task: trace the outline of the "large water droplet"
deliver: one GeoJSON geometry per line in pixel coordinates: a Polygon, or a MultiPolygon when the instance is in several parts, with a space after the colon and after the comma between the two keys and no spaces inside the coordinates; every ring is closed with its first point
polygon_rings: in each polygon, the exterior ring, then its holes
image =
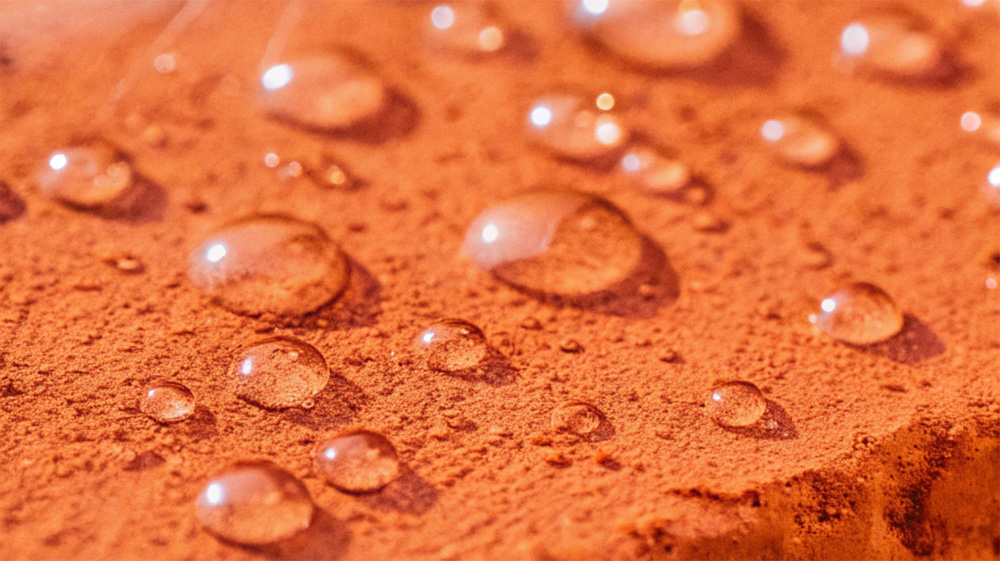
{"type": "Polygon", "coordinates": [[[692,178],[690,170],[683,162],[666,156],[657,150],[646,146],[631,146],[622,157],[620,163],[621,170],[646,192],[656,195],[677,196],[690,183],[692,178]]]}
{"type": "Polygon", "coordinates": [[[430,11],[426,33],[429,43],[436,48],[458,54],[476,55],[496,52],[503,47],[505,40],[504,26],[488,11],[488,5],[480,1],[460,1],[436,6],[430,11]]]}
{"type": "Polygon", "coordinates": [[[294,476],[269,461],[238,462],[210,479],[196,500],[196,514],[199,521],[208,531],[220,537],[240,544],[256,546],[265,545],[289,538],[308,527],[311,522],[314,506],[304,485],[294,476]]]}
{"type": "Polygon", "coordinates": [[[125,196],[133,185],[134,180],[132,168],[125,156],[113,148],[102,143],[95,143],[88,146],[75,146],[56,151],[48,155],[37,171],[37,181],[42,193],[53,199],[74,206],[89,209],[107,208],[116,204],[125,196]]]}
{"type": "Polygon", "coordinates": [[[643,238],[623,213],[609,202],[597,197],[576,192],[543,190],[521,194],[494,204],[474,219],[467,233],[464,246],[467,254],[482,268],[511,284],[529,290],[560,295],[582,295],[606,290],[627,278],[640,265],[643,249],[643,238]]]}
{"type": "Polygon", "coordinates": [[[380,489],[397,478],[400,470],[400,466],[397,453],[390,441],[380,434],[365,430],[358,430],[337,436],[327,440],[318,447],[315,458],[316,472],[333,486],[343,491],[356,493],[373,492],[380,489]]]}
{"type": "Polygon", "coordinates": [[[838,137],[824,125],[814,119],[800,115],[787,115],[765,121],[760,132],[765,144],[779,157],[790,164],[806,167],[820,167],[831,161],[841,151],[841,143],[838,137]]]}
{"type": "Polygon", "coordinates": [[[900,332],[904,323],[903,313],[892,298],[880,288],[868,283],[853,283],[835,292],[820,302],[820,312],[810,315],[810,321],[830,336],[838,340],[855,345],[866,345],[887,340],[900,332]]]}
{"type": "Polygon", "coordinates": [[[301,315],[315,310],[338,296],[346,285],[349,273],[347,260],[338,247],[319,226],[284,216],[259,216],[235,222],[212,234],[190,254],[187,274],[194,284],[209,296],[230,310],[246,314],[272,313],[282,315],[301,315]]]}
{"type": "Polygon", "coordinates": [[[767,407],[766,400],[760,390],[754,384],[743,381],[732,381],[719,384],[711,390],[705,404],[707,413],[717,424],[727,427],[744,427],[752,425],[761,419],[767,407]]]}
{"type": "Polygon", "coordinates": [[[237,396],[260,407],[275,409],[301,406],[325,388],[330,378],[330,371],[322,355],[312,346],[302,341],[285,337],[274,337],[257,342],[246,347],[237,354],[230,370],[230,375],[235,382],[237,396]]]}
{"type": "Polygon", "coordinates": [[[574,10],[573,17],[577,24],[588,32],[593,39],[605,48],[632,63],[650,67],[670,69],[697,67],[711,62],[721,55],[736,41],[741,31],[740,14],[735,4],[727,0],[574,0],[571,4],[574,10]]]}
{"type": "Polygon", "coordinates": [[[597,407],[585,402],[575,401],[563,404],[553,409],[551,419],[552,429],[561,432],[567,432],[578,436],[590,441],[597,441],[604,440],[613,435],[613,429],[603,413],[597,407]]]}
{"type": "Polygon", "coordinates": [[[195,411],[195,398],[192,392],[186,387],[179,383],[161,380],[149,384],[144,390],[143,397],[140,402],[140,409],[143,413],[157,422],[166,423],[181,421],[189,417],[195,411]]]}
{"type": "Polygon", "coordinates": [[[924,29],[922,24],[914,18],[903,14],[880,14],[866,17],[847,25],[840,34],[841,54],[848,65],[859,70],[898,78],[923,79],[944,76],[950,71],[945,52],[939,39],[924,29]]]}
{"type": "Polygon", "coordinates": [[[473,368],[481,364],[488,354],[488,346],[485,334],[476,326],[461,319],[445,319],[434,324],[421,333],[417,342],[419,348],[424,352],[429,369],[447,372],[456,372],[473,368]]]}
{"type": "Polygon", "coordinates": [[[585,161],[601,159],[618,152],[627,137],[623,123],[613,114],[600,110],[596,99],[570,94],[553,94],[538,98],[531,106],[528,113],[526,127],[529,136],[536,144],[558,156],[572,160],[585,161]]]}
{"type": "Polygon", "coordinates": [[[272,117],[288,121],[303,128],[329,131],[337,131],[349,129],[377,117],[385,108],[388,96],[384,83],[379,77],[344,55],[330,54],[300,58],[270,67],[262,74],[259,101],[265,112],[272,117]]]}

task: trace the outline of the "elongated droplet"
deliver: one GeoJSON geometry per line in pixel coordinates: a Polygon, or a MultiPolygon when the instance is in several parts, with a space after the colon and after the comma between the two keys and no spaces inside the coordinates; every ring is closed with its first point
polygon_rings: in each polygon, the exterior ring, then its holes
{"type": "Polygon", "coordinates": [[[672,69],[698,67],[712,62],[735,43],[741,31],[740,15],[735,3],[727,0],[572,0],[573,21],[603,47],[632,63],[655,68],[672,69]]]}
{"type": "Polygon", "coordinates": [[[512,197],[487,208],[470,225],[465,242],[465,251],[479,266],[512,285],[539,292],[566,295],[581,295],[605,290],[628,277],[640,263],[643,249],[643,238],[623,213],[609,202],[594,196],[569,191],[534,191],[512,197]]]}
{"type": "Polygon", "coordinates": [[[348,262],[337,245],[316,225],[285,216],[259,216],[235,222],[211,235],[190,254],[187,275],[198,288],[228,309],[245,314],[272,313],[282,315],[300,315],[313,311],[337,297],[346,285],[349,274],[348,262]]]}
{"type": "Polygon", "coordinates": [[[275,409],[301,406],[325,388],[330,378],[330,371],[324,358],[314,347],[300,340],[284,337],[274,337],[251,344],[238,353],[230,369],[230,376],[235,382],[237,396],[260,407],[275,409]]]}
{"type": "Polygon", "coordinates": [[[598,441],[605,440],[613,435],[614,431],[604,414],[596,407],[588,403],[579,401],[566,402],[552,410],[551,425],[556,432],[568,432],[589,441],[598,441]]]}
{"type": "Polygon", "coordinates": [[[174,382],[160,380],[150,384],[145,388],[143,396],[140,402],[140,409],[143,413],[157,422],[166,423],[177,422],[188,418],[195,411],[195,399],[193,393],[184,385],[174,382]]]}
{"type": "Polygon", "coordinates": [[[236,543],[254,546],[266,545],[289,538],[308,527],[311,523],[314,507],[306,488],[296,477],[272,463],[265,461],[238,462],[210,478],[198,497],[195,506],[198,520],[209,531],[217,536],[236,543]]]}
{"type": "Polygon", "coordinates": [[[646,146],[631,146],[621,158],[620,169],[640,187],[649,194],[671,196],[678,195],[691,181],[691,171],[683,162],[666,156],[657,150],[646,146]]]}
{"type": "Polygon", "coordinates": [[[904,323],[903,313],[893,299],[879,287],[868,283],[855,283],[842,288],[821,301],[819,312],[810,315],[810,321],[826,333],[837,340],[856,345],[867,345],[887,340],[901,331],[904,323]]]}
{"type": "Polygon", "coordinates": [[[473,368],[481,364],[488,354],[488,344],[485,336],[477,326],[460,319],[447,319],[435,323],[420,334],[417,343],[419,348],[424,352],[429,369],[447,372],[456,372],[473,368]]]}
{"type": "Polygon", "coordinates": [[[713,388],[710,392],[705,404],[707,414],[719,425],[727,427],[745,427],[755,424],[760,420],[767,408],[766,400],[757,386],[749,382],[741,381],[724,382],[713,388]]]}
{"type": "Polygon", "coordinates": [[[315,457],[316,472],[333,486],[343,491],[357,493],[362,493],[378,491],[397,478],[400,471],[400,464],[396,450],[389,440],[380,434],[365,430],[357,430],[325,440],[318,448],[315,457]]]}
{"type": "Polygon", "coordinates": [[[599,109],[599,105],[591,98],[569,94],[554,94],[541,97],[534,102],[528,112],[526,127],[529,137],[534,143],[560,157],[581,161],[595,160],[607,157],[619,151],[627,136],[624,126],[614,114],[599,109]]]}
{"type": "Polygon", "coordinates": [[[492,53],[501,49],[506,41],[505,26],[489,13],[487,4],[480,1],[458,1],[436,6],[430,12],[425,33],[431,47],[456,54],[475,55],[492,53]]]}
{"type": "Polygon", "coordinates": [[[265,112],[272,117],[290,122],[303,128],[330,131],[346,130],[377,117],[384,108],[388,97],[384,83],[380,78],[357,63],[342,55],[328,54],[296,59],[269,68],[262,74],[259,101],[265,112]]]}
{"type": "Polygon", "coordinates": [[[41,164],[36,175],[38,184],[42,193],[51,198],[72,206],[88,209],[100,209],[112,206],[123,198],[133,185],[134,178],[131,166],[123,154],[102,142],[87,146],[76,146],[65,148],[49,154],[41,164]]]}
{"type": "Polygon", "coordinates": [[[889,77],[917,79],[935,78],[949,73],[944,49],[938,38],[926,30],[916,18],[900,14],[884,14],[866,17],[851,23],[844,28],[841,34],[841,53],[849,67],[889,77]]]}
{"type": "Polygon", "coordinates": [[[765,121],[761,128],[761,136],[766,146],[781,159],[791,164],[809,168],[822,166],[832,160],[841,151],[841,143],[838,137],[824,125],[808,117],[797,115],[787,115],[765,121]]]}

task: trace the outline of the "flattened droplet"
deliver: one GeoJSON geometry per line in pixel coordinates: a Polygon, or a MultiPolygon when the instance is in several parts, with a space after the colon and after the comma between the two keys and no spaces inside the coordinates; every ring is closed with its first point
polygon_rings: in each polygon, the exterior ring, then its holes
{"type": "Polygon", "coordinates": [[[765,145],[777,156],[788,163],[807,168],[824,166],[837,156],[841,149],[841,141],[828,127],[814,119],[801,115],[790,114],[770,119],[763,123],[760,133],[765,145]]]}
{"type": "Polygon", "coordinates": [[[847,25],[841,33],[841,55],[850,67],[861,71],[892,78],[925,79],[947,76],[952,70],[942,43],[920,20],[907,14],[899,13],[887,13],[863,17],[847,25]]]}
{"type": "Polygon", "coordinates": [[[122,199],[132,187],[134,179],[131,165],[123,154],[109,145],[102,143],[95,143],[90,145],[68,147],[49,154],[36,171],[36,179],[42,193],[51,198],[71,206],[87,209],[100,209],[110,207],[122,199]]]}
{"type": "Polygon", "coordinates": [[[322,443],[316,451],[315,462],[317,473],[333,486],[345,492],[365,493],[378,491],[397,478],[400,471],[400,464],[396,450],[389,440],[380,434],[365,430],[357,430],[331,438],[322,443]]]}
{"type": "Polygon", "coordinates": [[[595,100],[588,97],[571,94],[551,94],[538,98],[529,108],[526,125],[528,136],[535,144],[559,157],[583,162],[603,159],[618,152],[626,140],[627,132],[622,122],[612,113],[599,110],[595,100]]]}
{"type": "Polygon", "coordinates": [[[854,283],[840,289],[821,301],[819,311],[810,316],[810,321],[823,331],[835,339],[854,345],[866,345],[885,341],[900,332],[904,323],[904,316],[897,304],[887,293],[877,286],[867,283],[854,283]]]}
{"type": "Polygon", "coordinates": [[[477,1],[459,1],[436,6],[431,10],[425,32],[428,43],[434,48],[455,54],[472,55],[479,55],[497,52],[504,46],[506,38],[505,25],[491,14],[485,2],[477,1]]]}
{"type": "Polygon", "coordinates": [[[692,178],[690,170],[683,162],[666,156],[657,150],[647,146],[631,146],[621,158],[620,167],[623,173],[646,192],[653,195],[676,196],[691,182],[692,178]]]}

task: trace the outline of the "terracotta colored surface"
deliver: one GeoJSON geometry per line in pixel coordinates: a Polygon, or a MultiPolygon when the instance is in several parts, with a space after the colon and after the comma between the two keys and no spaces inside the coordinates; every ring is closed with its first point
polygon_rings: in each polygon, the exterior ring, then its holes
{"type": "Polygon", "coordinates": [[[1000,220],[978,190],[998,151],[960,130],[961,113],[996,107],[1000,70],[1000,23],[995,5],[973,11],[954,0],[910,3],[958,53],[964,69],[953,83],[920,86],[847,76],[830,64],[844,24],[880,3],[763,2],[742,4],[748,30],[739,56],[717,69],[656,76],[633,70],[588,47],[566,30],[560,4],[516,2],[499,6],[504,19],[520,32],[513,49],[477,61],[426,50],[420,30],[431,4],[310,2],[285,51],[312,52],[337,46],[355,49],[399,92],[398,120],[362,138],[307,133],[262,117],[253,102],[259,64],[283,3],[213,2],[163,50],[176,54],[177,72],[165,75],[151,69],[148,48],[179,4],[4,1],[0,10],[0,205],[0,558],[166,559],[389,558],[1000,557],[1000,383],[1000,290],[985,287],[1000,275],[996,265],[1000,220]],[[601,194],[617,204],[667,257],[651,296],[573,306],[521,293],[473,267],[460,253],[466,226],[490,202],[534,186],[560,186],[601,194]],[[351,284],[339,301],[298,322],[239,316],[212,305],[184,276],[187,255],[214,227],[259,212],[280,212],[317,222],[353,260],[351,284]],[[712,192],[704,206],[647,196],[614,173],[558,161],[530,147],[521,129],[532,97],[566,87],[613,92],[625,118],[641,134],[676,151],[712,192]],[[255,550],[222,543],[197,527],[192,502],[207,477],[232,460],[268,457],[301,477],[321,511],[311,529],[287,543],[255,550]],[[131,219],[104,218],[67,208],[39,195],[30,174],[48,152],[91,133],[120,144],[154,188],[144,212],[131,219]],[[294,335],[318,347],[337,375],[310,411],[267,412],[234,398],[225,377],[233,352],[245,343],[270,334],[294,335]],[[350,497],[313,475],[311,452],[321,437],[347,426],[364,426],[389,436],[406,462],[405,476],[379,494],[350,497]],[[839,344],[813,330],[806,318],[824,295],[854,279],[874,282],[893,295],[909,316],[903,334],[888,343],[862,349],[839,344]],[[759,125],[776,111],[800,107],[817,111],[846,139],[857,165],[820,174],[781,165],[758,142],[759,125]],[[429,372],[414,351],[414,337],[441,316],[462,318],[481,326],[499,357],[478,381],[429,372]],[[722,430],[706,418],[700,405],[714,379],[739,378],[757,383],[770,401],[779,428],[763,432],[722,430]],[[160,427],[137,410],[143,384],[159,376],[181,381],[197,394],[199,411],[187,422],[160,427]],[[572,399],[593,403],[615,429],[608,440],[588,443],[551,430],[551,410],[572,399]],[[322,189],[305,178],[282,180],[262,162],[269,151],[286,160],[341,162],[360,183],[353,189],[322,189]],[[108,102],[116,85],[135,63],[142,69],[118,103],[108,102]],[[697,227],[705,213],[726,223],[721,232],[697,227]],[[116,258],[141,261],[139,272],[117,269],[116,258]],[[815,243],[830,256],[817,261],[815,243]]]}

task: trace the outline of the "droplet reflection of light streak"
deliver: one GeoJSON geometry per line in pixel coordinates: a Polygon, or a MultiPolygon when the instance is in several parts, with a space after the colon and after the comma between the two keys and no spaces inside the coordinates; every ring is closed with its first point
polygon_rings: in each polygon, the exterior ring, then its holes
{"type": "Polygon", "coordinates": [[[283,87],[290,83],[293,77],[293,72],[289,64],[281,64],[270,68],[262,75],[262,84],[265,89],[270,90],[275,90],[283,87]]]}

